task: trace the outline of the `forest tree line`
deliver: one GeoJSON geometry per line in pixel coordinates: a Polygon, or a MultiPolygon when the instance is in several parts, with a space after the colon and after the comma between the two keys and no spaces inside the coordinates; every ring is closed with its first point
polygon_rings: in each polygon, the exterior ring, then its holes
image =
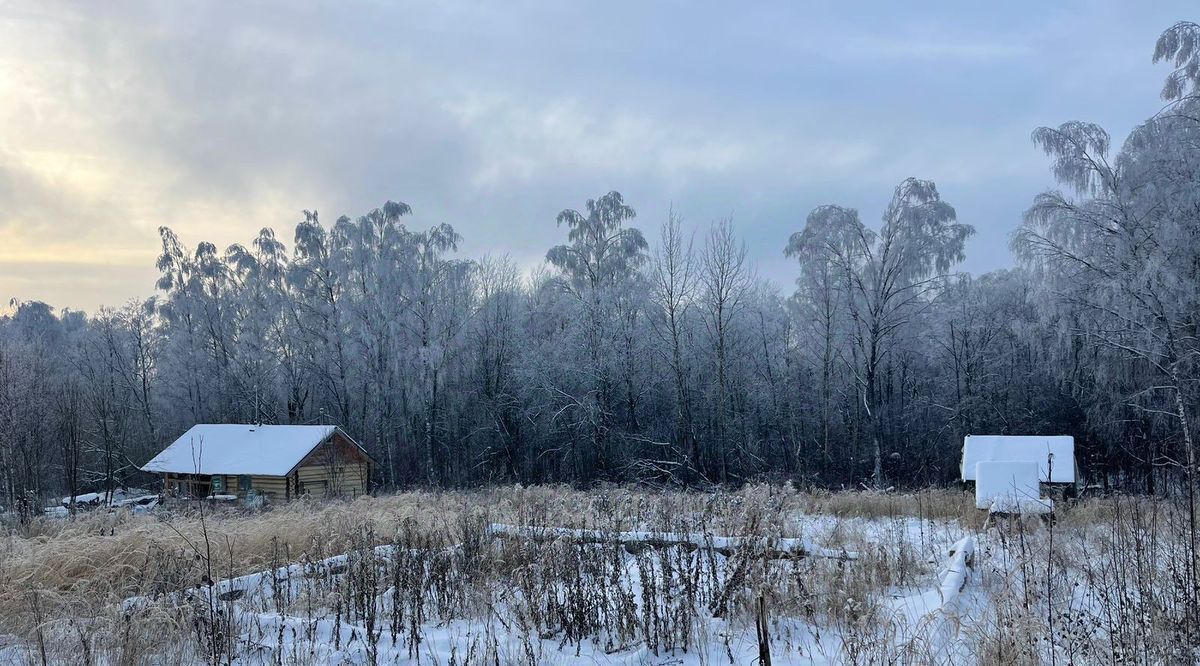
{"type": "Polygon", "coordinates": [[[310,210],[283,236],[266,227],[246,245],[186,247],[171,229],[162,227],[156,296],[89,315],[18,300],[0,326],[0,503],[148,481],[136,468],[196,422],[338,423],[373,454],[377,486],[613,481],[706,485],[776,477],[832,487],[942,484],[956,479],[962,437],[967,434],[1074,434],[1079,465],[1090,483],[1163,493],[1195,472],[1200,291],[1200,26],[1185,21],[1162,33],[1153,57],[1173,67],[1162,92],[1169,105],[1135,129],[1117,150],[1102,127],[1078,121],[1034,131],[1033,142],[1047,153],[1055,186],[1034,198],[1011,244],[1018,266],[975,277],[957,270],[972,231],[929,180],[905,179],[882,212],[825,204],[808,213],[782,251],[795,260],[796,282],[783,288],[758,278],[732,219],[693,229],[673,212],[652,238],[642,233],[632,203],[613,191],[543,222],[561,236],[539,269],[524,272],[507,257],[460,258],[458,232],[448,225],[414,226],[409,205],[392,201],[361,216],[328,221],[310,210]]]}

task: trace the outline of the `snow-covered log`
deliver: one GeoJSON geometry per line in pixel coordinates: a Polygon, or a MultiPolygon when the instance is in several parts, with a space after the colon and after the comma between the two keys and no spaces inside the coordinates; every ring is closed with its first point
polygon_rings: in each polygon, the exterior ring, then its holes
{"type": "MultiPolygon", "coordinates": [[[[343,553],[320,560],[299,562],[273,569],[220,580],[210,585],[200,585],[170,593],[157,598],[138,596],[123,599],[122,608],[127,612],[139,610],[152,604],[157,600],[163,599],[173,604],[185,603],[194,597],[209,602],[214,598],[218,601],[240,600],[252,596],[271,597],[276,587],[303,577],[311,578],[343,574],[351,562],[351,555],[343,553]]],[[[372,553],[375,558],[392,559],[397,551],[394,545],[384,544],[373,548],[372,553]]]]}
{"type": "Polygon", "coordinates": [[[945,567],[939,573],[939,583],[938,592],[942,603],[925,615],[921,622],[929,622],[929,654],[942,656],[949,663],[953,663],[953,653],[947,651],[947,647],[953,644],[959,631],[961,620],[960,596],[969,579],[970,571],[974,564],[976,542],[974,537],[968,536],[955,543],[950,549],[945,567]]]}
{"type": "Polygon", "coordinates": [[[974,536],[967,536],[955,543],[951,549],[946,567],[941,573],[941,580],[939,590],[942,601],[942,610],[952,610],[956,604],[958,596],[967,583],[970,570],[974,565],[974,557],[976,542],[974,536]]]}
{"type": "Polygon", "coordinates": [[[792,538],[767,539],[748,537],[728,537],[699,534],[674,533],[639,531],[619,532],[551,527],[537,527],[491,524],[487,531],[494,536],[545,541],[568,539],[588,543],[621,544],[631,551],[643,548],[683,547],[697,549],[710,549],[725,555],[731,555],[738,549],[759,544],[765,547],[764,557],[776,559],[815,557],[849,560],[858,560],[858,552],[816,546],[802,539],[792,538]]]}

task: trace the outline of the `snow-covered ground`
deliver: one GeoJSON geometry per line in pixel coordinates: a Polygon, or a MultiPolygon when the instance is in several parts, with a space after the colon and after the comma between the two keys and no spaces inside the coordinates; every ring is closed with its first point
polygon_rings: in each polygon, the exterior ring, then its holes
{"type": "MultiPolygon", "coordinates": [[[[140,597],[127,600],[123,609],[135,615],[157,604],[185,610],[237,634],[236,640],[226,648],[237,664],[308,663],[333,664],[394,663],[449,663],[462,660],[512,663],[706,664],[711,663],[751,663],[759,657],[759,644],[751,618],[721,618],[714,612],[695,619],[687,630],[693,636],[681,645],[659,647],[602,632],[576,639],[523,627],[518,617],[507,617],[504,602],[495,603],[495,616],[429,621],[397,628],[389,623],[413,611],[406,592],[380,582],[366,601],[373,610],[355,610],[283,601],[349,590],[356,572],[362,577],[385,575],[401,558],[395,546],[384,545],[365,553],[353,553],[222,581],[158,599],[140,597]]],[[[930,629],[937,638],[937,651],[949,655],[966,653],[955,649],[956,632],[947,629],[961,614],[958,593],[972,578],[961,548],[973,548],[974,537],[965,537],[954,545],[961,550],[908,585],[889,589],[881,604],[892,617],[898,651],[916,633],[930,629]]],[[[841,663],[846,659],[847,638],[837,629],[809,620],[781,616],[769,618],[774,663],[841,663]]],[[[926,534],[932,527],[908,519],[897,524],[878,521],[841,521],[808,516],[801,521],[817,541],[829,541],[838,531],[857,530],[889,540],[899,533],[906,539],[928,538],[934,550],[957,532],[946,526],[933,526],[937,535],[926,534]]],[[[721,573],[732,579],[738,558],[729,550],[749,546],[740,540],[704,535],[666,535],[646,532],[635,535],[652,541],[685,540],[700,550],[708,546],[722,550],[711,555],[721,573]]],[[[624,578],[616,584],[634,605],[645,605],[646,577],[660,578],[664,575],[660,560],[640,567],[631,554],[622,551],[619,568],[624,578]]],[[[826,557],[846,556],[845,565],[852,567],[856,553],[810,546],[803,545],[826,557]]],[[[771,548],[801,548],[798,542],[772,541],[771,548]]],[[[461,545],[445,550],[447,559],[461,557],[461,545]]],[[[529,537],[529,530],[508,529],[508,536],[529,537]]],[[[569,540],[575,536],[551,530],[549,536],[569,540]]],[[[581,547],[599,551],[609,548],[600,542],[581,547]]],[[[843,601],[850,609],[861,602],[849,597],[843,601]]],[[[599,531],[589,535],[601,541],[599,531]]]]}
{"type": "MultiPolygon", "coordinates": [[[[1132,534],[1113,532],[1101,521],[1054,526],[1033,518],[978,529],[978,521],[910,516],[848,518],[792,509],[755,528],[754,511],[740,534],[729,523],[669,506],[631,513],[604,520],[550,522],[548,513],[526,512],[526,523],[492,524],[473,514],[435,536],[404,520],[387,539],[362,526],[345,553],[278,561],[249,575],[224,576],[220,542],[204,566],[216,582],[129,597],[97,613],[148,628],[141,649],[167,650],[163,663],[226,662],[236,664],[507,663],[699,664],[752,663],[759,659],[763,630],[773,664],[907,663],[912,664],[977,663],[1010,654],[1014,663],[1116,663],[1140,634],[1166,624],[1176,609],[1169,580],[1144,581],[1113,597],[1112,582],[1127,573],[1122,541],[1132,534]],[[664,528],[706,523],[712,528],[687,532],[664,528]]],[[[57,617],[41,624],[42,640],[67,641],[89,620],[57,617]]],[[[0,640],[0,662],[36,657],[36,641],[0,640]]],[[[1169,539],[1144,551],[1145,561],[1170,562],[1169,539]]],[[[1179,656],[1166,639],[1152,656],[1179,656]]],[[[607,502],[593,499],[592,512],[606,510],[607,502]]],[[[731,503],[730,520],[746,507],[731,503]]]]}
{"type": "MultiPolygon", "coordinates": [[[[136,614],[158,604],[182,608],[224,624],[238,635],[232,648],[238,664],[298,663],[450,663],[463,660],[508,663],[704,664],[715,663],[750,663],[759,658],[759,643],[751,618],[726,618],[715,612],[696,619],[688,631],[694,636],[682,645],[659,648],[648,641],[622,640],[606,632],[574,639],[522,627],[518,611],[495,602],[492,615],[398,627],[382,620],[404,618],[409,593],[386,581],[387,573],[407,557],[424,559],[428,553],[402,552],[394,545],[385,546],[220,581],[213,586],[186,590],[158,599],[138,597],[124,601],[125,611],[136,614]],[[373,585],[362,609],[354,610],[285,602],[354,586],[353,578],[384,577],[384,581],[373,585]]],[[[899,537],[914,545],[924,539],[934,553],[945,551],[943,560],[909,585],[890,588],[880,602],[897,630],[893,637],[897,651],[920,632],[929,631],[936,653],[954,657],[967,654],[956,645],[957,631],[950,629],[977,600],[963,604],[958,594],[971,582],[976,536],[964,536],[946,548],[941,547],[960,532],[949,525],[910,520],[839,520],[824,516],[802,516],[795,523],[810,538],[757,540],[762,549],[835,560],[842,566],[854,566],[858,553],[813,545],[834,540],[849,530],[884,540],[899,537]]],[[[682,573],[664,574],[663,558],[640,564],[625,545],[644,541],[651,549],[713,549],[710,555],[719,571],[733,581],[739,562],[738,548],[754,549],[753,539],[655,532],[613,532],[491,525],[488,531],[494,536],[526,541],[582,542],[578,548],[617,552],[621,580],[615,584],[634,606],[645,606],[648,580],[682,573]]],[[[794,617],[769,617],[773,663],[828,664],[845,662],[847,637],[834,628],[794,617]]],[[[437,555],[450,562],[462,557],[463,545],[453,545],[437,555]]],[[[867,600],[845,599],[849,609],[867,600]]]]}

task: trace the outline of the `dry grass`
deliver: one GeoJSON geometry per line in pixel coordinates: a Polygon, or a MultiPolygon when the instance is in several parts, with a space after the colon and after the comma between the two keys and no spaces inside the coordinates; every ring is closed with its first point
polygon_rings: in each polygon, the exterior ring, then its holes
{"type": "MultiPolygon", "coordinates": [[[[215,577],[230,577],[259,571],[292,561],[315,560],[351,550],[365,531],[378,543],[390,542],[400,525],[423,534],[437,534],[447,541],[467,516],[479,521],[613,530],[646,529],[667,532],[698,532],[724,536],[803,537],[791,517],[833,504],[843,516],[885,515],[869,501],[802,494],[788,487],[754,486],[737,492],[702,495],[679,492],[651,492],[615,487],[584,493],[557,486],[499,488],[470,492],[415,492],[320,503],[296,502],[259,511],[181,509],[153,514],[87,512],[65,520],[41,519],[30,525],[10,528],[0,541],[0,632],[28,636],[40,618],[85,614],[133,596],[151,596],[201,584],[211,566],[215,577]]],[[[806,589],[798,593],[805,612],[841,613],[845,598],[866,596],[866,589],[890,584],[912,566],[896,567],[898,561],[915,562],[914,555],[876,548],[868,566],[853,568],[843,586],[842,600],[806,589]]],[[[831,530],[822,541],[831,546],[870,549],[865,533],[848,528],[831,530]]],[[[948,513],[937,501],[949,498],[934,495],[918,500],[902,499],[902,506],[928,507],[931,516],[948,513]]],[[[899,515],[894,504],[888,515],[899,515]]]]}
{"type": "Polygon", "coordinates": [[[831,515],[839,517],[876,518],[907,517],[948,520],[963,519],[973,519],[978,512],[974,506],[973,495],[968,491],[956,489],[940,489],[932,488],[909,493],[879,492],[836,492],[820,491],[802,495],[802,507],[806,512],[831,515]]]}
{"type": "MultiPolygon", "coordinates": [[[[834,653],[814,656],[855,662],[954,663],[925,642],[929,627],[904,627],[886,602],[893,589],[929,589],[947,544],[983,522],[970,496],[955,490],[929,490],[908,494],[799,492],[789,486],[751,486],[735,492],[699,494],[610,487],[584,492],[554,486],[450,492],[421,492],[320,503],[297,502],[258,512],[227,510],[205,514],[190,508],[144,516],[98,512],[10,528],[0,541],[0,633],[22,637],[35,657],[76,663],[193,663],[201,653],[216,661],[231,633],[213,612],[155,604],[134,615],[123,613],[118,602],[132,596],[153,596],[202,585],[207,576],[225,578],[348,552],[373,562],[372,546],[390,544],[410,555],[353,572],[343,581],[307,581],[294,598],[275,599],[255,612],[305,614],[315,623],[314,608],[346,608],[356,622],[386,622],[394,640],[416,640],[421,627],[403,625],[397,618],[445,623],[495,617],[535,636],[554,636],[564,647],[592,640],[607,649],[640,644],[657,653],[696,645],[716,614],[735,627],[753,626],[756,598],[764,597],[774,617],[774,644],[783,652],[806,649],[805,626],[841,636],[834,653]],[[482,527],[489,522],[616,531],[640,530],[759,537],[762,550],[776,537],[803,537],[825,546],[860,552],[857,562],[811,559],[767,563],[750,550],[727,559],[681,548],[623,552],[617,547],[582,548],[566,539],[541,543],[486,540],[482,527]],[[381,605],[393,615],[376,619],[373,601],[389,586],[414,592],[381,605]],[[444,556],[450,544],[461,544],[452,559],[444,556]]],[[[991,605],[963,635],[979,663],[1035,663],[1049,655],[1043,636],[1082,654],[1127,658],[1136,651],[1168,660],[1177,655],[1183,605],[1171,599],[1181,590],[1165,563],[1179,541],[1179,512],[1168,503],[1112,498],[1063,508],[1054,533],[1035,521],[1003,526],[980,573],[980,584],[992,591],[991,605]],[[1119,584],[1138,588],[1137,594],[1101,600],[1106,616],[1054,600],[1073,597],[1069,584],[1101,589],[1119,584]],[[1151,648],[1134,630],[1153,630],[1172,637],[1151,648]],[[1086,623],[1118,627],[1097,639],[1086,623]],[[1137,548],[1145,534],[1155,539],[1153,548],[1137,548]]],[[[498,657],[496,629],[490,626],[472,639],[481,659],[498,657]]],[[[538,661],[540,645],[528,643],[519,661],[538,661]]]]}
{"type": "Polygon", "coordinates": [[[193,558],[205,549],[205,531],[213,548],[224,551],[233,546],[235,576],[264,568],[281,547],[298,557],[319,549],[329,552],[344,552],[354,529],[364,521],[383,528],[414,516],[430,516],[423,507],[436,508],[437,516],[449,516],[457,508],[443,496],[428,496],[418,493],[379,498],[362,498],[355,501],[318,504],[300,502],[258,513],[223,510],[202,515],[197,509],[153,515],[134,515],[128,511],[82,513],[68,520],[45,519],[6,535],[0,543],[0,600],[16,589],[70,590],[100,598],[118,596],[122,598],[147,591],[160,581],[171,581],[179,576],[165,568],[164,559],[174,554],[193,558]]]}

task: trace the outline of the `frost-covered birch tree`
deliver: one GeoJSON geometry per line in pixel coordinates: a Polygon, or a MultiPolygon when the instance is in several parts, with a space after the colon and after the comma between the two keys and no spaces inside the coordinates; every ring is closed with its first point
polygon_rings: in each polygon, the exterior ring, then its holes
{"type": "Polygon", "coordinates": [[[788,251],[794,256],[830,262],[847,296],[847,309],[851,322],[851,367],[868,423],[874,484],[883,485],[883,431],[880,369],[893,350],[892,344],[898,332],[910,323],[913,316],[931,299],[946,273],[964,258],[964,243],[974,230],[968,225],[958,223],[954,209],[942,200],[933,182],[909,178],[898,185],[884,213],[880,232],[871,231],[860,222],[856,210],[835,206],[823,206],[813,211],[804,230],[791,238],[788,251]]]}
{"type": "Polygon", "coordinates": [[[646,257],[647,243],[639,230],[624,224],[636,216],[634,209],[625,203],[620,193],[612,191],[597,199],[588,199],[584,212],[571,209],[563,210],[557,217],[558,225],[568,227],[568,243],[550,248],[546,260],[559,272],[555,284],[576,303],[574,321],[575,341],[582,349],[577,381],[582,393],[574,393],[574,403],[582,429],[576,434],[587,442],[586,452],[574,438],[568,444],[577,478],[588,478],[595,471],[584,467],[595,464],[601,471],[615,462],[607,458],[613,433],[616,379],[613,375],[620,301],[646,257]]]}

